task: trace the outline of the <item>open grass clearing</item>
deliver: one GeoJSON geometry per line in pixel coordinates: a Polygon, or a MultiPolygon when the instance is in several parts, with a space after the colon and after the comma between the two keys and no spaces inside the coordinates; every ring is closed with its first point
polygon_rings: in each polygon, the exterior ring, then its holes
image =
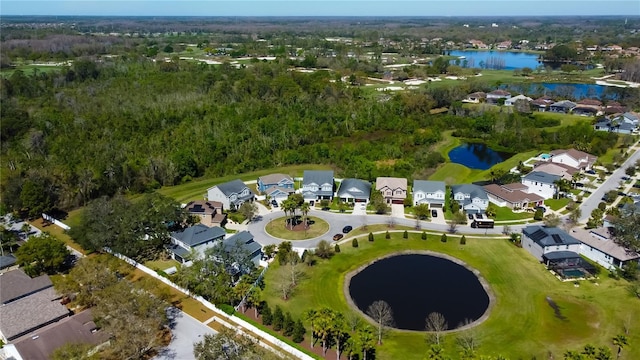
{"type": "Polygon", "coordinates": [[[154,260],[145,262],[144,265],[145,266],[153,270],[161,270],[163,271],[172,267],[174,267],[178,268],[181,264],[175,260],[171,259],[157,259],[159,260],[154,260]]]}
{"type": "Polygon", "coordinates": [[[81,253],[82,254],[86,254],[86,251],[78,244],[67,234],[65,230],[56,225],[52,224],[44,224],[42,217],[30,222],[29,223],[43,232],[47,232],[62,241],[68,246],[81,253]]]}
{"type": "MultiPolygon", "coordinates": [[[[326,306],[343,313],[351,312],[343,293],[344,277],[346,273],[388,253],[406,250],[430,250],[448,254],[462,260],[480,272],[490,285],[497,300],[488,320],[478,326],[477,330],[480,334],[480,354],[502,355],[512,359],[525,358],[547,358],[549,352],[559,359],[566,349],[577,349],[589,343],[596,345],[609,345],[612,337],[622,332],[623,323],[629,319],[632,327],[629,337],[629,343],[640,343],[640,312],[631,310],[638,307],[638,301],[627,292],[625,280],[616,281],[603,276],[598,285],[588,282],[581,282],[579,287],[575,287],[572,282],[561,282],[556,279],[525,250],[514,246],[505,240],[468,238],[466,245],[460,246],[456,236],[450,236],[447,243],[440,242],[438,235],[429,235],[428,240],[420,240],[420,234],[410,234],[409,239],[402,239],[402,233],[394,233],[389,241],[384,238],[384,234],[375,235],[375,242],[360,241],[358,249],[342,245],[342,252],[327,261],[320,261],[316,266],[307,269],[306,279],[298,285],[293,296],[288,301],[283,301],[273,286],[277,272],[270,269],[266,275],[267,286],[264,296],[271,306],[279,305],[291,312],[294,317],[301,317],[306,310],[326,306]],[[566,320],[557,319],[546,300],[548,296],[558,304],[566,320]]],[[[423,333],[411,333],[391,331],[383,345],[378,348],[377,359],[422,359],[427,351],[423,333]]],[[[453,335],[446,335],[444,345],[448,354],[455,357],[459,352],[453,335]]],[[[623,353],[628,359],[640,357],[640,347],[626,347],[623,353]]],[[[427,286],[424,280],[416,281],[416,286],[427,286]]]]}
{"type": "Polygon", "coordinates": [[[285,221],[291,217],[280,217],[271,221],[265,226],[265,230],[268,234],[277,238],[289,240],[302,240],[315,238],[321,236],[329,231],[329,225],[325,220],[315,217],[309,217],[308,220],[315,222],[306,230],[290,230],[287,226],[285,221]]]}
{"type": "Polygon", "coordinates": [[[506,207],[496,207],[496,213],[495,220],[497,221],[520,220],[529,219],[533,218],[533,213],[527,212],[513,212],[510,208],[506,207]]]}
{"type": "Polygon", "coordinates": [[[567,205],[567,204],[572,200],[568,198],[562,198],[558,199],[548,199],[544,201],[545,205],[555,211],[560,209],[567,205]]]}
{"type": "Polygon", "coordinates": [[[294,165],[262,170],[240,174],[236,174],[213,178],[203,178],[189,182],[184,184],[161,188],[157,191],[166,196],[173,198],[179,202],[185,202],[202,199],[208,188],[218,184],[236,179],[240,179],[244,181],[257,180],[258,177],[274,173],[280,173],[287,174],[293,177],[298,177],[302,176],[304,170],[331,170],[330,166],[326,165],[310,164],[304,165],[294,165]]]}

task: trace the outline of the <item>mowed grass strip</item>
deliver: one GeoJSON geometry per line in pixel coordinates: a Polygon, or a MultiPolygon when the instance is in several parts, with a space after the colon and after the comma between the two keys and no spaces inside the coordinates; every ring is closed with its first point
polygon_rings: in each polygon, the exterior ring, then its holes
{"type": "MultiPolygon", "coordinates": [[[[386,240],[383,234],[375,235],[374,242],[360,241],[357,249],[345,244],[331,260],[321,261],[315,266],[306,268],[306,277],[297,287],[289,301],[282,300],[277,290],[271,285],[278,282],[278,265],[274,263],[266,274],[266,289],[263,295],[272,308],[279,304],[296,318],[303,316],[306,310],[327,307],[345,313],[354,311],[347,304],[343,291],[345,274],[385,254],[407,250],[429,250],[444,253],[460,259],[479,271],[490,285],[496,301],[488,319],[476,328],[480,338],[479,354],[502,355],[512,359],[525,358],[547,358],[550,351],[558,359],[568,349],[577,349],[587,344],[611,346],[611,338],[623,332],[623,324],[630,324],[629,344],[640,343],[640,312],[636,311],[640,303],[628,293],[626,281],[613,280],[603,275],[598,285],[584,280],[578,288],[571,282],[561,282],[555,278],[525,250],[514,246],[506,240],[467,238],[467,245],[460,245],[457,237],[450,235],[448,243],[441,243],[439,235],[429,235],[427,240],[420,240],[420,234],[411,233],[408,239],[402,239],[402,233],[392,233],[392,239],[386,240]],[[557,303],[565,319],[558,319],[547,301],[547,296],[557,303]]],[[[379,348],[376,359],[422,359],[427,351],[424,333],[391,332],[379,348]]],[[[445,336],[444,344],[448,355],[455,358],[459,353],[454,334],[445,336]]],[[[640,358],[640,347],[625,347],[623,354],[629,359],[640,358]]],[[[416,279],[416,288],[428,286],[428,280],[416,279]]]]}
{"type": "Polygon", "coordinates": [[[315,238],[321,236],[329,231],[329,225],[325,220],[315,217],[308,217],[308,219],[315,222],[305,231],[289,230],[286,225],[286,219],[290,217],[281,217],[271,221],[266,225],[265,230],[268,234],[277,238],[289,240],[302,240],[315,238]]]}
{"type": "Polygon", "coordinates": [[[172,198],[179,202],[184,202],[202,199],[208,188],[218,184],[236,179],[240,179],[244,181],[257,180],[258,177],[274,173],[280,173],[287,174],[293,177],[297,177],[302,176],[304,170],[331,170],[330,166],[326,165],[310,164],[304,165],[295,165],[269,169],[240,174],[236,174],[213,178],[207,178],[195,180],[184,184],[174,186],[164,187],[158,190],[159,193],[172,198]]]}

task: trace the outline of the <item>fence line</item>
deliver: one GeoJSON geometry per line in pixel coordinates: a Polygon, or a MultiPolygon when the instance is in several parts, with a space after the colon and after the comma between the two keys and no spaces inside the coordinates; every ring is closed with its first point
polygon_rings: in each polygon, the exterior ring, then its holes
{"type": "Polygon", "coordinates": [[[65,230],[70,230],[70,227],[62,222],[47,214],[43,213],[41,217],[45,220],[53,223],[61,228],[65,230]]]}

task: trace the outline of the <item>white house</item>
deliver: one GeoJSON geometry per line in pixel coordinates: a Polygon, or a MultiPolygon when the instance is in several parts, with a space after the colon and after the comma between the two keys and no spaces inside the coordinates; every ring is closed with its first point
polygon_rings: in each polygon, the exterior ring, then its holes
{"type": "Polygon", "coordinates": [[[413,198],[414,206],[424,203],[428,204],[431,209],[435,207],[440,208],[444,207],[446,192],[446,184],[442,181],[436,181],[414,180],[413,185],[413,198]]]}
{"type": "Polygon", "coordinates": [[[305,170],[303,174],[303,180],[302,191],[305,201],[313,201],[326,199],[331,200],[334,194],[334,171],[329,171],[305,170]]]}
{"type": "Polygon", "coordinates": [[[511,94],[507,91],[500,89],[498,89],[493,91],[486,94],[486,98],[487,102],[493,103],[497,103],[499,99],[505,99],[505,101],[510,98],[511,98],[511,94]]]}
{"type": "Polygon", "coordinates": [[[485,190],[480,186],[472,184],[462,184],[460,185],[452,185],[451,187],[454,200],[458,202],[461,208],[467,213],[484,213],[489,204],[489,199],[485,190]]]}
{"type": "Polygon", "coordinates": [[[234,180],[211,187],[207,191],[207,199],[210,201],[217,201],[222,203],[225,209],[238,209],[245,201],[253,202],[255,198],[255,194],[240,180],[234,180]]]}
{"type": "Polygon", "coordinates": [[[593,165],[597,159],[597,157],[592,155],[585,152],[574,149],[562,149],[558,150],[555,150],[550,153],[551,156],[550,161],[554,163],[559,163],[567,165],[580,170],[589,170],[593,165]]]}
{"type": "Polygon", "coordinates": [[[528,102],[531,102],[533,99],[522,94],[517,95],[517,96],[509,98],[506,100],[504,105],[507,106],[514,106],[515,103],[519,100],[524,100],[528,102]]]}
{"type": "Polygon", "coordinates": [[[557,187],[556,183],[560,178],[560,176],[537,171],[533,171],[525,175],[522,179],[522,184],[527,186],[526,193],[533,193],[538,195],[545,199],[549,199],[553,198],[557,191],[557,187]]]}
{"type": "Polygon", "coordinates": [[[528,226],[522,229],[522,247],[532,254],[537,260],[548,263],[547,260],[558,259],[558,255],[575,258],[576,256],[568,253],[573,253],[577,255],[580,251],[581,242],[570,235],[560,228],[539,226],[540,225],[528,226]],[[548,255],[551,253],[560,253],[558,254],[548,255]]]}
{"type": "Polygon", "coordinates": [[[620,268],[629,262],[638,262],[640,259],[640,254],[628,251],[614,242],[611,237],[611,234],[608,228],[600,227],[601,228],[591,229],[576,228],[571,231],[571,235],[581,242],[580,254],[608,269],[616,268],[620,268]]]}
{"type": "Polygon", "coordinates": [[[351,202],[368,203],[370,196],[371,189],[371,185],[368,181],[357,179],[349,178],[347,179],[343,179],[337,192],[337,195],[341,201],[347,202],[351,202]]]}

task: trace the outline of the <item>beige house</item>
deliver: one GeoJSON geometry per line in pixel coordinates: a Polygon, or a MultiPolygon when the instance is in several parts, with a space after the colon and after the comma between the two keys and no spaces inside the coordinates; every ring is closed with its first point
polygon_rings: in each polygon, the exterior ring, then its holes
{"type": "Polygon", "coordinates": [[[406,178],[382,177],[378,177],[376,180],[376,190],[380,191],[388,204],[404,204],[404,200],[406,199],[408,187],[406,178]]]}
{"type": "Polygon", "coordinates": [[[542,205],[544,201],[542,197],[534,193],[527,193],[527,187],[520,183],[503,185],[490,184],[483,187],[487,194],[489,201],[499,206],[507,207],[514,210],[521,209],[531,208],[542,205]]]}
{"type": "Polygon", "coordinates": [[[223,211],[223,203],[216,201],[209,201],[199,200],[190,202],[186,205],[185,209],[190,215],[194,215],[200,217],[200,223],[209,227],[216,227],[225,225],[228,216],[223,211]]]}
{"type": "Polygon", "coordinates": [[[538,171],[550,174],[559,176],[563,179],[570,181],[572,181],[574,175],[578,170],[570,166],[560,163],[539,162],[535,164],[534,171],[538,171]]]}

